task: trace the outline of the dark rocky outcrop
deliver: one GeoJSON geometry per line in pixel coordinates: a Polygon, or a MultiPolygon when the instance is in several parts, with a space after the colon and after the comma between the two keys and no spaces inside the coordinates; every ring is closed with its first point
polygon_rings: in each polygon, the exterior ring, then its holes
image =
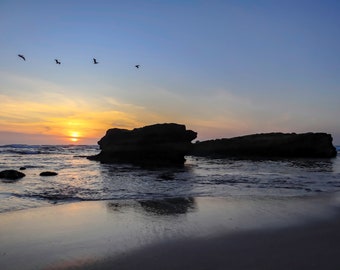
{"type": "Polygon", "coordinates": [[[101,151],[98,155],[89,157],[87,158],[94,160],[98,160],[102,162],[130,162],[149,165],[178,164],[183,164],[185,160],[184,156],[189,152],[192,145],[191,141],[195,139],[197,135],[196,131],[186,130],[186,126],[172,123],[166,123],[164,124],[157,124],[131,130],[114,128],[107,131],[105,136],[98,142],[100,146],[101,151]]]}
{"type": "Polygon", "coordinates": [[[24,173],[14,170],[4,170],[0,172],[0,178],[1,178],[9,180],[16,180],[24,177],[25,175],[24,173]]]}
{"type": "Polygon", "coordinates": [[[221,139],[205,141],[194,144],[191,154],[199,156],[232,157],[276,157],[280,158],[291,157],[328,158],[335,157],[337,153],[335,148],[332,143],[332,137],[330,134],[322,133],[306,133],[302,134],[288,133],[268,133],[264,134],[257,134],[238,137],[227,139],[221,139]]]}
{"type": "Polygon", "coordinates": [[[337,153],[336,149],[332,143],[332,135],[324,133],[305,133],[301,134],[291,133],[269,133],[249,135],[227,139],[221,139],[205,141],[192,144],[191,141],[196,138],[197,133],[188,129],[183,125],[171,123],[172,124],[157,124],[131,130],[114,128],[107,131],[105,136],[98,143],[100,146],[101,152],[97,155],[88,158],[93,160],[97,160],[103,162],[130,162],[148,165],[179,164],[183,164],[185,155],[220,157],[251,158],[293,158],[297,157],[318,158],[328,158],[335,157],[337,153]]]}
{"type": "Polygon", "coordinates": [[[45,172],[41,172],[40,175],[41,176],[55,176],[59,174],[57,172],[47,171],[43,171],[45,172]]]}

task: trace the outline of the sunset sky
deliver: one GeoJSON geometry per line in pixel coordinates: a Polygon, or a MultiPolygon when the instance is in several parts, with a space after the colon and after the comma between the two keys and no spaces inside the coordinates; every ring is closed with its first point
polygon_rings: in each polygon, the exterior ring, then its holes
{"type": "Polygon", "coordinates": [[[335,145],[340,143],[340,1],[240,0],[211,1],[201,0],[142,0],[138,1],[122,0],[118,1],[88,0],[0,0],[0,145],[14,143],[39,144],[95,144],[110,127],[131,128],[157,123],[173,122],[180,123],[197,132],[200,140],[275,131],[284,132],[326,132],[332,134],[335,145]],[[19,58],[18,53],[26,56],[26,62],[19,58]],[[99,64],[94,65],[91,58],[96,58],[99,64]],[[61,65],[55,64],[54,59],[60,59],[61,65]]]}

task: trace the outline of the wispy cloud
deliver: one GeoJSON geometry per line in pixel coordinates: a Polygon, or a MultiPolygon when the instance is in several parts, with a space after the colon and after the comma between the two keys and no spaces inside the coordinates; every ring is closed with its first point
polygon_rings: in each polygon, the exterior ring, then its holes
{"type": "Polygon", "coordinates": [[[14,132],[18,133],[51,135],[68,138],[72,132],[78,132],[81,137],[86,138],[90,137],[95,138],[101,137],[105,133],[106,129],[113,127],[124,128],[133,128],[137,126],[141,126],[157,117],[155,116],[142,106],[129,103],[125,103],[111,97],[97,96],[79,95],[77,90],[66,90],[65,88],[43,80],[22,77],[2,72],[0,77],[5,76],[7,81],[11,82],[12,87],[15,86],[15,91],[10,91],[6,88],[6,84],[1,86],[0,99],[2,102],[0,109],[0,121],[1,131],[14,132]]]}

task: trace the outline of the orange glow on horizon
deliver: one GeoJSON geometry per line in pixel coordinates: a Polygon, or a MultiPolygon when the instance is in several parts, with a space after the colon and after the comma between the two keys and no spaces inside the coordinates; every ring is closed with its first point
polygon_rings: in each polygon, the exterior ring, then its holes
{"type": "MultiPolygon", "coordinates": [[[[0,93],[0,99],[3,101],[0,110],[0,132],[12,132],[18,134],[19,137],[10,139],[7,135],[0,136],[0,141],[13,142],[31,141],[35,143],[39,144],[38,138],[43,139],[45,144],[62,143],[96,143],[101,137],[105,135],[106,130],[113,127],[130,129],[142,126],[146,123],[162,122],[163,121],[148,112],[144,108],[130,104],[126,104],[112,99],[104,97],[95,103],[91,100],[84,98],[75,98],[71,96],[65,96],[64,93],[39,91],[39,100],[36,100],[35,95],[29,96],[13,96],[0,93]],[[145,119],[148,121],[142,122],[136,119],[136,115],[141,119],[145,119]]],[[[27,83],[24,79],[22,87],[27,87],[27,83]]],[[[44,82],[36,81],[38,85],[44,85],[44,82]]],[[[16,77],[12,79],[15,82],[21,79],[16,77]]]]}

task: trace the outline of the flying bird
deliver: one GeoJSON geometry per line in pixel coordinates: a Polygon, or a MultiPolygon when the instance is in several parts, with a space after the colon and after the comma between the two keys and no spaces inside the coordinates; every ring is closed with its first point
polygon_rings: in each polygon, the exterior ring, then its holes
{"type": "Polygon", "coordinates": [[[18,54],[18,57],[22,58],[24,61],[26,60],[24,56],[20,54],[18,54]]]}
{"type": "Polygon", "coordinates": [[[94,57],[93,60],[94,64],[98,64],[100,62],[97,62],[97,61],[94,57]]]}
{"type": "Polygon", "coordinates": [[[139,69],[140,65],[135,65],[136,68],[139,69]]]}
{"type": "Polygon", "coordinates": [[[60,66],[61,62],[57,59],[55,59],[56,64],[59,64],[60,66]]]}

